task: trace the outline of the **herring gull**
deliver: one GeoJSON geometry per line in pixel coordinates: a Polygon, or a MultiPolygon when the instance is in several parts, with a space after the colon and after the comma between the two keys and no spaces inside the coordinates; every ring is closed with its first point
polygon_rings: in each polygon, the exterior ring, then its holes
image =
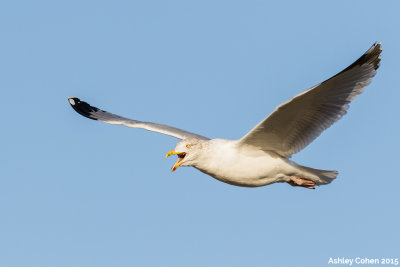
{"type": "Polygon", "coordinates": [[[327,80],[299,94],[288,101],[278,106],[273,112],[239,140],[217,139],[212,139],[173,127],[166,125],[129,119],[105,111],[92,106],[76,97],[70,97],[69,102],[75,111],[88,118],[112,124],[144,129],[169,135],[181,140],[172,151],[168,152],[165,157],[177,154],[178,158],[171,170],[175,171],[179,166],[191,166],[223,182],[233,185],[247,187],[254,187],[263,186],[275,183],[287,183],[293,186],[303,187],[313,189],[317,186],[329,184],[337,177],[338,171],[318,169],[302,166],[290,160],[291,156],[304,148],[346,113],[350,102],[357,96],[362,93],[375,75],[380,63],[381,43],[375,43],[357,60],[344,70],[327,80]]]}

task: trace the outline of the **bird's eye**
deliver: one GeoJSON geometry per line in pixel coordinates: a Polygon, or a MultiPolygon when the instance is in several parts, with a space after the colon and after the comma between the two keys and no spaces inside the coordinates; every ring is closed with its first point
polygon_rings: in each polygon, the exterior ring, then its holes
{"type": "Polygon", "coordinates": [[[186,148],[190,149],[192,146],[192,144],[188,144],[187,143],[186,148]]]}

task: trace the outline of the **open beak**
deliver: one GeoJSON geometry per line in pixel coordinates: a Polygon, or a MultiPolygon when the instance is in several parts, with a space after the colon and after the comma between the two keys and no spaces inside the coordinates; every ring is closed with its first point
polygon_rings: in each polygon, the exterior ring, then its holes
{"type": "Polygon", "coordinates": [[[186,154],[185,152],[176,152],[175,150],[171,150],[173,151],[169,151],[166,155],[166,159],[167,158],[172,155],[178,155],[178,158],[176,162],[172,168],[171,167],[171,172],[175,171],[183,162],[184,158],[185,158],[186,154]]]}

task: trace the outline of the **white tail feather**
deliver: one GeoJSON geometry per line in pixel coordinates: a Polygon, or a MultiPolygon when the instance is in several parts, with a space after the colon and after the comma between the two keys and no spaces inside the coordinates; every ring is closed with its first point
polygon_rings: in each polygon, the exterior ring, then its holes
{"type": "Polygon", "coordinates": [[[298,167],[302,170],[318,177],[319,179],[320,180],[312,179],[316,184],[317,185],[323,185],[331,183],[338,175],[339,174],[338,171],[334,170],[329,170],[317,169],[298,165],[298,167]]]}

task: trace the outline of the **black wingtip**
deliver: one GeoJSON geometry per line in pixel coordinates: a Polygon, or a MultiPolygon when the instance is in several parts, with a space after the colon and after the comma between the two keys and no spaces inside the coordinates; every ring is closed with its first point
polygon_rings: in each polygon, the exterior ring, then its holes
{"type": "Polygon", "coordinates": [[[330,80],[335,77],[357,66],[368,65],[372,65],[375,71],[379,68],[382,56],[380,55],[382,51],[381,42],[375,42],[362,56],[349,66],[334,76],[327,80],[330,80]]]}
{"type": "Polygon", "coordinates": [[[375,42],[359,59],[352,64],[349,68],[356,65],[360,66],[362,65],[369,64],[373,65],[374,69],[376,70],[379,68],[381,59],[381,55],[382,49],[381,42],[375,42]]]}
{"type": "Polygon", "coordinates": [[[375,42],[371,47],[359,60],[363,58],[364,56],[364,60],[363,64],[368,63],[373,64],[375,70],[377,70],[379,68],[381,59],[383,57],[379,54],[381,54],[382,50],[381,42],[375,42]]]}
{"type": "Polygon", "coordinates": [[[75,111],[83,116],[88,118],[90,119],[97,120],[92,114],[98,111],[98,108],[91,106],[87,103],[83,101],[76,97],[68,97],[68,100],[71,106],[75,111]]]}

